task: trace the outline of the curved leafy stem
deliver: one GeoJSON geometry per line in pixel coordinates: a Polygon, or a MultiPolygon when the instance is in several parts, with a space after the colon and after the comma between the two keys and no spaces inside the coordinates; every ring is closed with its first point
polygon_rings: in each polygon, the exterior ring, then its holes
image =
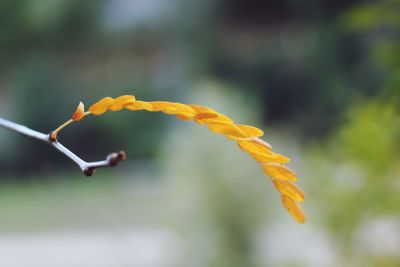
{"type": "Polygon", "coordinates": [[[70,119],[48,134],[44,134],[15,123],[0,118],[0,126],[19,132],[27,136],[38,139],[50,144],[77,164],[86,176],[91,176],[97,168],[108,167],[113,167],[121,161],[125,159],[126,155],[123,151],[110,154],[105,160],[96,162],[86,162],[62,145],[58,140],[58,136],[63,129],[73,123],[77,122],[90,115],[100,116],[108,111],[119,111],[124,109],[133,111],[142,110],[153,112],[162,112],[166,114],[173,115],[184,121],[192,121],[207,126],[212,132],[220,134],[236,142],[241,149],[251,155],[253,159],[259,163],[264,173],[271,178],[274,186],[281,195],[283,205],[297,222],[304,223],[306,219],[303,210],[299,204],[304,201],[305,194],[295,183],[297,176],[292,170],[285,166],[291,159],[272,151],[272,146],[260,138],[265,133],[260,129],[247,125],[238,124],[228,117],[208,107],[197,105],[163,101],[140,101],[131,95],[124,95],[116,98],[106,97],[95,103],[89,107],[88,111],[85,111],[84,105],[81,101],[70,119]]]}
{"type": "Polygon", "coordinates": [[[297,179],[296,173],[284,165],[290,161],[290,159],[282,155],[273,152],[271,145],[260,138],[265,133],[260,129],[247,125],[237,124],[230,118],[208,107],[197,105],[163,101],[140,101],[131,95],[124,95],[116,98],[106,97],[95,103],[89,107],[88,111],[85,111],[84,104],[80,102],[71,119],[59,127],[51,133],[51,139],[56,140],[60,131],[69,125],[90,115],[94,115],[99,116],[108,111],[119,111],[124,109],[133,111],[142,110],[153,112],[162,112],[166,114],[173,115],[184,121],[194,121],[200,124],[206,125],[212,132],[221,134],[230,139],[235,141],[241,149],[251,155],[261,166],[265,174],[271,177],[274,186],[281,195],[283,205],[298,223],[305,223],[305,215],[299,203],[304,201],[305,195],[303,191],[294,183],[297,179]]]}

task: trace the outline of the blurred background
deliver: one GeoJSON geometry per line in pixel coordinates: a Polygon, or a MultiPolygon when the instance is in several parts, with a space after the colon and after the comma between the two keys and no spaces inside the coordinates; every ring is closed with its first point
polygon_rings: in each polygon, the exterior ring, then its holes
{"type": "Polygon", "coordinates": [[[116,168],[99,170],[94,177],[85,178],[76,166],[52,148],[4,129],[0,129],[0,266],[130,266],[139,267],[196,266],[225,267],[376,266],[381,267],[400,266],[400,108],[400,0],[279,1],[211,0],[194,1],[174,0],[0,0],[0,116],[47,133],[68,119],[80,100],[88,105],[105,96],[132,94],[142,100],[161,100],[208,105],[242,123],[260,126],[266,133],[265,139],[279,152],[292,158],[291,166],[300,176],[299,183],[308,195],[304,206],[309,220],[305,225],[297,225],[281,206],[279,197],[256,163],[229,141],[196,124],[182,122],[173,117],[144,111],[109,113],[101,117],[88,118],[62,132],[61,141],[84,159],[99,160],[112,151],[125,150],[129,159],[116,168]]]}

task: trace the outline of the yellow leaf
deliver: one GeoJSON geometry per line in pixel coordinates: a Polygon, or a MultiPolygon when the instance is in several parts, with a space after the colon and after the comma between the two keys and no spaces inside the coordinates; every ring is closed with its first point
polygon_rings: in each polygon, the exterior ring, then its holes
{"type": "Polygon", "coordinates": [[[297,179],[296,174],[291,170],[285,166],[278,163],[266,163],[262,165],[263,171],[269,176],[275,179],[285,180],[292,181],[296,181],[297,179]]]}
{"type": "Polygon", "coordinates": [[[196,112],[195,118],[194,116],[195,121],[201,124],[216,123],[228,123],[232,124],[233,120],[222,114],[217,112],[214,110],[210,108],[205,106],[197,105],[190,104],[189,106],[196,112]]]}
{"type": "Polygon", "coordinates": [[[288,211],[291,215],[297,222],[302,224],[303,223],[306,221],[305,215],[300,205],[292,199],[286,196],[287,195],[282,195],[282,201],[283,205],[288,211]]]}
{"type": "Polygon", "coordinates": [[[210,108],[205,106],[192,104],[188,104],[188,106],[189,106],[197,113],[195,114],[206,113],[216,113],[216,111],[210,108]]]}
{"type": "Polygon", "coordinates": [[[173,113],[170,114],[174,114],[184,116],[187,118],[189,118],[193,119],[195,115],[195,111],[187,105],[179,104],[177,110],[173,113]]]}
{"type": "Polygon", "coordinates": [[[263,140],[257,137],[252,137],[248,139],[250,140],[257,143],[262,145],[270,149],[271,151],[272,147],[270,144],[263,140]]]}
{"type": "Polygon", "coordinates": [[[217,113],[213,113],[206,112],[202,113],[199,113],[195,115],[195,119],[197,122],[204,123],[207,121],[210,121],[210,119],[214,119],[218,117],[218,114],[217,113]]]}
{"type": "Polygon", "coordinates": [[[114,99],[110,97],[105,97],[91,106],[89,109],[90,112],[95,115],[100,115],[106,112],[110,106],[114,103],[114,99]]]}
{"type": "Polygon", "coordinates": [[[208,128],[213,132],[222,134],[228,137],[228,138],[237,139],[245,138],[246,137],[246,133],[244,132],[239,128],[236,125],[227,123],[210,123],[206,125],[208,126],[208,128]]]}
{"type": "Polygon", "coordinates": [[[194,116],[189,115],[177,114],[176,117],[180,119],[186,121],[195,119],[194,118],[194,116]]]}
{"type": "Polygon", "coordinates": [[[251,126],[247,125],[243,125],[237,124],[236,126],[238,127],[245,132],[248,136],[249,137],[260,137],[264,135],[264,133],[261,129],[251,126]]]}
{"type": "Polygon", "coordinates": [[[126,106],[135,102],[135,97],[132,95],[125,95],[115,98],[113,104],[108,107],[109,110],[114,111],[119,111],[123,109],[126,106]]]}
{"type": "Polygon", "coordinates": [[[240,148],[245,151],[252,154],[261,154],[259,155],[268,154],[272,154],[272,152],[269,147],[267,147],[259,143],[252,140],[240,140],[237,142],[240,148]]]}
{"type": "Polygon", "coordinates": [[[195,111],[190,107],[186,105],[179,103],[174,102],[158,101],[151,101],[153,102],[149,102],[153,107],[154,112],[155,111],[159,111],[167,114],[176,115],[178,114],[187,117],[189,116],[194,117],[195,113],[195,111]]]}
{"type": "Polygon", "coordinates": [[[218,113],[202,113],[200,114],[196,114],[195,118],[196,122],[203,124],[216,123],[221,123],[232,124],[235,122],[228,117],[222,114],[218,113]]]}
{"type": "Polygon", "coordinates": [[[136,101],[134,102],[129,104],[125,106],[126,109],[134,111],[139,110],[155,111],[153,110],[153,106],[147,102],[143,101],[136,101]]]}
{"type": "Polygon", "coordinates": [[[285,164],[289,162],[290,162],[290,160],[289,158],[284,156],[277,153],[271,152],[271,154],[260,154],[254,153],[250,155],[258,162],[262,164],[265,163],[276,163],[285,164]]]}
{"type": "Polygon", "coordinates": [[[72,120],[77,121],[81,120],[84,116],[85,111],[84,109],[84,105],[81,101],[77,107],[76,111],[74,112],[72,116],[72,120]]]}
{"type": "Polygon", "coordinates": [[[283,195],[285,195],[298,202],[303,202],[305,197],[304,193],[297,185],[290,181],[278,180],[274,179],[273,182],[277,190],[283,195]]]}

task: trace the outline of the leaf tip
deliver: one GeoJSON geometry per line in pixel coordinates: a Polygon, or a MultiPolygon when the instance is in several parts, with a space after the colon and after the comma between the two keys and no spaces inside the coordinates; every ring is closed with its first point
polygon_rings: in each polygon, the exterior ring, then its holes
{"type": "Polygon", "coordinates": [[[283,205],[288,211],[293,218],[300,224],[304,224],[306,221],[306,217],[303,210],[299,204],[295,201],[289,197],[285,195],[282,195],[282,201],[283,205]]]}

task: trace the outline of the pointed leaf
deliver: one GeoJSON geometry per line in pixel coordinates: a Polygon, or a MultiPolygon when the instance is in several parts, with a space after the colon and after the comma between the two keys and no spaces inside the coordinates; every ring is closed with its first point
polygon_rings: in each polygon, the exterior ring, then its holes
{"type": "Polygon", "coordinates": [[[267,147],[257,142],[255,142],[252,140],[239,140],[237,143],[241,149],[249,153],[260,154],[260,155],[267,154],[272,154],[272,151],[267,147]]]}
{"type": "Polygon", "coordinates": [[[201,114],[196,114],[195,118],[196,122],[200,123],[200,124],[219,123],[223,123],[232,124],[235,122],[228,117],[222,114],[218,113],[199,113],[201,114]]]}
{"type": "Polygon", "coordinates": [[[115,111],[119,111],[123,109],[126,106],[135,102],[135,97],[132,95],[125,95],[115,98],[113,104],[108,107],[108,109],[115,112],[115,111]]]}
{"type": "Polygon", "coordinates": [[[217,113],[216,111],[210,108],[205,106],[192,104],[188,104],[188,106],[189,106],[197,113],[195,114],[206,113],[217,113]]]}
{"type": "Polygon", "coordinates": [[[90,112],[95,115],[100,115],[106,112],[110,106],[114,103],[114,99],[110,97],[105,97],[91,106],[89,109],[90,112]]]}
{"type": "Polygon", "coordinates": [[[226,123],[210,123],[207,125],[210,130],[216,133],[219,133],[224,135],[228,137],[228,138],[237,139],[245,138],[246,136],[245,132],[244,132],[239,128],[235,126],[237,125],[226,123]]]}
{"type": "Polygon", "coordinates": [[[182,120],[187,121],[195,119],[193,118],[195,117],[191,115],[177,114],[176,117],[182,120]]]}
{"type": "Polygon", "coordinates": [[[135,101],[135,102],[128,104],[125,107],[126,109],[134,111],[139,110],[155,111],[153,110],[153,106],[147,102],[143,101],[135,101]]]}
{"type": "Polygon", "coordinates": [[[195,118],[195,121],[201,124],[216,123],[228,123],[232,124],[233,120],[222,114],[217,112],[214,110],[206,106],[196,105],[191,104],[187,106],[190,106],[196,113],[194,120],[195,118]]]}
{"type": "Polygon", "coordinates": [[[249,137],[260,137],[264,135],[264,133],[261,129],[251,126],[247,125],[243,125],[237,124],[236,126],[238,127],[245,132],[248,136],[249,137]]]}
{"type": "Polygon", "coordinates": [[[190,107],[186,105],[180,103],[163,101],[151,101],[153,102],[149,102],[153,107],[154,111],[158,111],[162,112],[166,114],[175,115],[181,115],[187,117],[194,117],[195,113],[195,111],[190,107]]]}
{"type": "Polygon", "coordinates": [[[288,211],[291,215],[297,222],[302,224],[303,223],[306,221],[305,215],[300,205],[292,199],[286,196],[287,195],[282,195],[282,201],[283,205],[288,211]]]}
{"type": "Polygon", "coordinates": [[[277,190],[283,195],[285,195],[298,202],[303,202],[305,197],[304,193],[297,185],[290,181],[278,180],[274,179],[273,182],[277,190]]]}
{"type": "Polygon", "coordinates": [[[250,140],[266,147],[271,150],[272,150],[272,146],[268,143],[260,138],[256,137],[252,137],[248,139],[250,140]]]}
{"type": "Polygon", "coordinates": [[[210,122],[211,120],[209,119],[214,119],[218,118],[218,114],[216,113],[205,112],[203,113],[199,113],[195,115],[195,118],[196,122],[203,123],[207,122],[206,121],[210,122]]]}
{"type": "Polygon", "coordinates": [[[267,163],[262,165],[263,171],[269,176],[275,179],[278,179],[292,181],[296,181],[297,179],[296,174],[291,170],[285,166],[278,163],[267,163]]]}
{"type": "Polygon", "coordinates": [[[254,153],[250,155],[258,162],[262,164],[265,163],[276,163],[285,164],[290,162],[290,160],[289,158],[284,156],[277,153],[271,152],[271,154],[260,154],[254,153]]]}

